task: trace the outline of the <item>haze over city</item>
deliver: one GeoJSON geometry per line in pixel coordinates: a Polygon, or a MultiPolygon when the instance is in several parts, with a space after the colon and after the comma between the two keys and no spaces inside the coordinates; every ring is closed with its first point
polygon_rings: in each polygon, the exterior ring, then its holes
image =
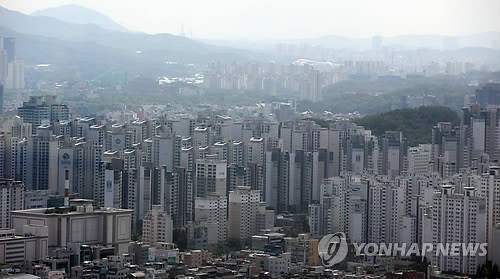
{"type": "Polygon", "coordinates": [[[0,0],[0,278],[14,279],[288,279],[297,278],[320,279],[500,279],[500,1],[430,0],[415,1],[307,0],[185,0],[173,1],[130,0],[0,0]]]}
{"type": "Polygon", "coordinates": [[[309,1],[287,0],[268,1],[264,0],[246,1],[218,0],[208,1],[196,0],[174,1],[163,1],[147,0],[143,1],[119,0],[100,1],[96,0],[46,0],[42,1],[28,0],[1,0],[0,5],[29,14],[39,10],[67,4],[75,4],[98,11],[131,30],[150,33],[166,33],[179,34],[184,25],[184,32],[197,38],[230,40],[235,39],[248,40],[298,39],[330,35],[339,35],[353,37],[370,37],[376,35],[389,36],[414,34],[451,35],[469,35],[474,33],[500,31],[500,19],[498,15],[500,4],[497,0],[482,0],[479,5],[476,1],[460,0],[422,1],[394,0],[368,1],[364,0],[344,1],[336,0],[332,1],[314,0],[309,1]]]}

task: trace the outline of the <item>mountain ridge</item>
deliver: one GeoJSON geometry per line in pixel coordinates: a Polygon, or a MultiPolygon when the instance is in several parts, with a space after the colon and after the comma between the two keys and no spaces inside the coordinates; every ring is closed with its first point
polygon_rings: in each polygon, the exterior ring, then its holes
{"type": "Polygon", "coordinates": [[[183,64],[206,64],[213,61],[233,61],[239,59],[250,59],[251,53],[241,50],[210,45],[191,39],[170,34],[156,34],[152,35],[144,33],[123,32],[104,29],[94,24],[75,24],[44,16],[32,16],[9,10],[0,6],[0,36],[13,36],[18,38],[18,58],[25,60],[26,65],[42,63],[53,64],[71,69],[79,73],[85,73],[85,77],[97,76],[105,71],[119,69],[129,71],[134,74],[146,74],[154,78],[170,73],[164,69],[181,68],[183,64]],[[166,65],[166,61],[178,62],[179,66],[166,65]]]}
{"type": "Polygon", "coordinates": [[[60,20],[66,22],[76,24],[93,24],[98,26],[104,29],[115,31],[125,32],[129,32],[129,30],[117,23],[109,17],[97,11],[79,5],[73,4],[68,4],[60,6],[36,11],[30,14],[32,16],[42,16],[49,17],[60,20]]]}

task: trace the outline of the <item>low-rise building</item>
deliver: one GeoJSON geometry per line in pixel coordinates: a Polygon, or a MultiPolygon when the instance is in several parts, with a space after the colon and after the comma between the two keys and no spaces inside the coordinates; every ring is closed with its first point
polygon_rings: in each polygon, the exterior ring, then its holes
{"type": "Polygon", "coordinates": [[[17,235],[15,229],[4,229],[0,230],[0,264],[3,264],[13,266],[22,266],[29,263],[41,260],[47,256],[48,248],[48,243],[47,226],[31,226],[27,225],[23,227],[22,233],[18,233],[17,235]]]}
{"type": "Polygon", "coordinates": [[[70,207],[54,208],[47,208],[20,210],[12,212],[12,226],[17,234],[22,233],[25,225],[32,225],[47,226],[48,232],[48,242],[49,254],[59,249],[67,249],[77,256],[80,256],[80,248],[82,244],[93,245],[100,245],[108,247],[114,247],[117,254],[127,253],[129,243],[131,240],[131,230],[130,232],[132,210],[108,208],[104,209],[94,209],[91,200],[86,200],[79,199],[75,200],[70,200],[70,207]]]}
{"type": "Polygon", "coordinates": [[[180,262],[180,258],[179,249],[175,247],[175,245],[171,243],[159,243],[154,247],[150,247],[148,251],[149,261],[150,262],[166,262],[169,264],[177,264],[180,262]]]}
{"type": "Polygon", "coordinates": [[[191,250],[191,251],[183,253],[182,252],[182,256],[183,264],[189,267],[197,267],[201,266],[205,262],[205,258],[206,258],[203,251],[201,250],[191,250]]]}
{"type": "Polygon", "coordinates": [[[254,255],[256,267],[260,268],[265,271],[269,272],[275,276],[283,274],[288,273],[291,262],[291,253],[284,253],[278,256],[273,256],[266,254],[256,254],[254,255]]]}

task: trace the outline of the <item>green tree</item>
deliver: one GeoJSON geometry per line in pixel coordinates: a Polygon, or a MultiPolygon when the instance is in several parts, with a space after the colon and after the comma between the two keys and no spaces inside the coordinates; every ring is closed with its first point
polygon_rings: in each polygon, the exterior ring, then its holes
{"type": "Polygon", "coordinates": [[[424,143],[431,143],[431,129],[439,122],[452,122],[453,124],[457,124],[459,119],[456,112],[446,107],[427,107],[423,106],[415,109],[400,109],[373,115],[369,115],[355,120],[357,124],[373,131],[374,134],[378,136],[383,134],[386,131],[402,131],[409,141],[410,146],[413,146],[424,143]]]}

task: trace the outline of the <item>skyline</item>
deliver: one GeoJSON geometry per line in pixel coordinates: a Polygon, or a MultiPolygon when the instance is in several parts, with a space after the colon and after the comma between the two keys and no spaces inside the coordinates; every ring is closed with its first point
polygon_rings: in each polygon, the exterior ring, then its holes
{"type": "Polygon", "coordinates": [[[272,0],[155,1],[151,0],[0,0],[0,278],[64,279],[185,278],[250,278],[269,279],[310,278],[356,278],[361,279],[500,278],[500,18],[500,0],[486,0],[476,4],[462,0],[382,1],[272,0]]]}
{"type": "Polygon", "coordinates": [[[0,0],[0,6],[27,14],[44,9],[69,4],[74,4],[98,11],[130,30],[148,33],[163,33],[180,34],[183,28],[186,35],[201,39],[224,40],[257,40],[255,41],[301,39],[333,35],[356,37],[370,37],[376,35],[388,37],[392,36],[416,34],[421,35],[468,35],[476,33],[500,31],[500,18],[496,16],[496,11],[500,10],[500,2],[491,0],[483,1],[480,6],[465,0],[455,1],[447,0],[436,3],[429,0],[417,2],[387,0],[375,2],[359,0],[347,2],[311,0],[306,6],[300,1],[274,1],[270,3],[261,0],[235,2],[226,0],[206,1],[188,0],[181,3],[160,3],[150,0],[138,2],[134,1],[60,0],[37,1],[25,0],[0,0]],[[149,21],[143,21],[144,14],[148,15],[149,21]]]}

